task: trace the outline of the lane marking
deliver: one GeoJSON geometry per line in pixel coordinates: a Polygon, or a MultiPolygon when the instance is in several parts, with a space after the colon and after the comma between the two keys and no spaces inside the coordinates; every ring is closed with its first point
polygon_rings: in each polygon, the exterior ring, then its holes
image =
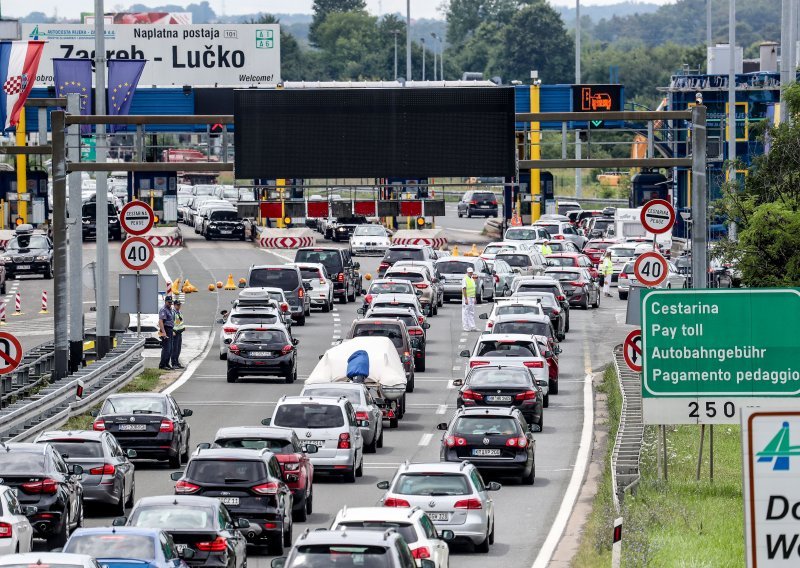
{"type": "Polygon", "coordinates": [[[437,415],[442,415],[446,413],[448,409],[448,405],[442,404],[437,407],[436,412],[437,415]]]}
{"type": "Polygon", "coordinates": [[[418,446],[425,446],[429,445],[433,437],[433,434],[429,433],[425,433],[427,434],[423,434],[418,444],[418,446]]]}
{"type": "Polygon", "coordinates": [[[277,252],[273,249],[259,249],[261,250],[268,254],[271,254],[288,262],[294,262],[294,259],[286,255],[277,252]]]}
{"type": "Polygon", "coordinates": [[[453,366],[452,369],[454,371],[460,371],[461,369],[461,367],[459,366],[453,366]]]}

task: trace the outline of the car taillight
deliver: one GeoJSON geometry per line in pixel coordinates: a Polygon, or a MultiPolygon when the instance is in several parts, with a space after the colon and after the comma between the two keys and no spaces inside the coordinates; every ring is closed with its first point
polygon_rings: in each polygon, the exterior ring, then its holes
{"type": "Polygon", "coordinates": [[[289,306],[287,303],[283,302],[280,307],[282,312],[284,312],[284,313],[289,311],[289,306]]]}
{"type": "Polygon", "coordinates": [[[427,283],[417,283],[413,285],[416,287],[414,288],[421,289],[426,289],[429,287],[427,283]]]}
{"type": "Polygon", "coordinates": [[[431,558],[430,552],[427,547],[421,547],[411,551],[414,558],[419,560],[423,559],[427,559],[431,558]]]}
{"type": "Polygon", "coordinates": [[[105,464],[102,466],[93,468],[89,470],[89,474],[94,475],[106,475],[113,476],[115,473],[115,466],[111,464],[105,464]]]}
{"type": "Polygon", "coordinates": [[[369,420],[369,416],[368,412],[364,411],[356,411],[355,415],[357,420],[369,420]]]}
{"type": "Polygon", "coordinates": [[[341,433],[339,437],[337,448],[340,449],[350,449],[351,445],[350,438],[350,433],[341,433]]]}
{"type": "Polygon", "coordinates": [[[186,481],[180,480],[175,484],[175,490],[176,494],[191,494],[197,492],[200,488],[199,486],[186,481]]]}
{"type": "Polygon", "coordinates": [[[367,294],[364,299],[367,304],[370,304],[373,298],[374,297],[370,294],[367,294]]]}
{"type": "Polygon", "coordinates": [[[557,298],[559,301],[564,301],[566,299],[565,296],[561,295],[558,295],[557,298]]]}
{"type": "Polygon", "coordinates": [[[553,238],[557,240],[564,240],[566,236],[562,235],[559,234],[554,237],[553,238]]]}
{"type": "Polygon", "coordinates": [[[13,532],[12,525],[8,523],[4,522],[0,522],[0,538],[13,538],[13,532]]]}
{"type": "Polygon", "coordinates": [[[161,431],[159,432],[174,432],[174,424],[171,420],[165,419],[164,418],[161,422],[159,430],[161,431]]]}
{"type": "Polygon", "coordinates": [[[424,333],[422,329],[414,327],[409,329],[408,330],[409,335],[423,335],[424,333]]]}
{"type": "Polygon", "coordinates": [[[516,447],[523,448],[527,447],[528,442],[527,438],[523,437],[515,437],[509,438],[506,442],[506,446],[511,447],[516,447]]]}
{"type": "Polygon", "coordinates": [[[379,265],[379,270],[383,269],[387,269],[390,266],[389,263],[385,262],[381,262],[379,265]]]}
{"type": "Polygon", "coordinates": [[[467,400],[473,400],[478,401],[483,400],[483,395],[471,390],[467,390],[462,393],[462,399],[467,400]]]}
{"type": "Polygon", "coordinates": [[[305,290],[303,288],[299,288],[298,291],[298,298],[304,298],[305,294],[305,290]]]}
{"type": "Polygon", "coordinates": [[[518,394],[514,398],[519,401],[526,400],[535,400],[536,398],[536,391],[529,390],[518,394]]]}
{"type": "Polygon", "coordinates": [[[337,278],[338,282],[344,282],[344,273],[339,273],[337,278]]]}
{"type": "Polygon", "coordinates": [[[493,328],[494,324],[494,322],[490,321],[487,324],[487,329],[489,329],[493,328]]]}
{"type": "Polygon", "coordinates": [[[585,283],[580,281],[573,281],[568,283],[576,287],[584,287],[585,283]]]}
{"type": "Polygon", "coordinates": [[[496,275],[493,276],[495,283],[499,283],[500,279],[498,275],[494,274],[496,275]]]}
{"type": "Polygon", "coordinates": [[[57,494],[58,484],[54,479],[46,478],[40,481],[22,483],[21,488],[25,494],[57,494]]]}
{"type": "Polygon", "coordinates": [[[298,462],[284,462],[282,465],[285,471],[296,471],[300,469],[300,463],[298,462]]]}
{"type": "Polygon", "coordinates": [[[251,490],[255,493],[262,495],[272,495],[277,494],[279,487],[279,482],[268,482],[263,484],[252,487],[251,490]]]}
{"type": "Polygon", "coordinates": [[[472,498],[474,499],[459,500],[455,503],[454,508],[459,509],[478,510],[482,509],[482,504],[480,500],[472,498]]]}
{"type": "Polygon", "coordinates": [[[240,353],[240,349],[238,345],[232,344],[230,345],[229,346],[229,351],[234,354],[238,355],[240,353]]]}
{"type": "Polygon", "coordinates": [[[326,281],[324,278],[320,278],[319,281],[320,284],[323,285],[327,282],[326,281]]]}
{"type": "Polygon", "coordinates": [[[98,431],[102,431],[106,429],[106,427],[103,419],[96,419],[93,423],[93,430],[98,431]]]}
{"type": "Polygon", "coordinates": [[[477,201],[475,200],[471,200],[470,203],[470,205],[476,205],[477,203],[477,201]]]}
{"type": "Polygon", "coordinates": [[[223,332],[227,334],[233,334],[237,331],[237,327],[231,326],[227,326],[223,327],[223,332]]]}
{"type": "Polygon", "coordinates": [[[537,361],[526,361],[523,363],[525,367],[532,368],[541,368],[545,367],[543,361],[537,361]]]}
{"type": "Polygon", "coordinates": [[[488,365],[490,361],[486,361],[474,360],[469,362],[469,363],[470,368],[472,368],[483,365],[488,365]]]}
{"type": "Polygon", "coordinates": [[[222,537],[218,537],[213,541],[199,542],[194,545],[197,550],[205,552],[221,552],[227,550],[227,540],[222,537]]]}
{"type": "Polygon", "coordinates": [[[424,316],[418,316],[418,322],[421,326],[424,322],[424,316]]]}
{"type": "Polygon", "coordinates": [[[621,278],[627,279],[628,277],[629,276],[625,273],[620,273],[618,277],[618,278],[623,279],[621,278]]]}
{"type": "Polygon", "coordinates": [[[293,350],[293,346],[291,345],[286,345],[282,348],[281,353],[284,355],[288,354],[293,350]]]}
{"type": "Polygon", "coordinates": [[[465,438],[456,436],[447,436],[445,439],[445,444],[449,447],[462,446],[466,446],[467,442],[465,438]]]}
{"type": "Polygon", "coordinates": [[[560,310],[557,309],[553,309],[551,313],[554,315],[559,315],[561,313],[560,310]]]}
{"type": "Polygon", "coordinates": [[[406,500],[398,498],[389,497],[384,501],[383,506],[388,507],[410,507],[410,503],[406,500]]]}

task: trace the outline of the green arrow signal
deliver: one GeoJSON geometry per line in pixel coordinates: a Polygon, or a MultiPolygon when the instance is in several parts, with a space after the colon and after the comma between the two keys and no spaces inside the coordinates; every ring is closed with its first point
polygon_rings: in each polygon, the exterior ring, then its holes
{"type": "Polygon", "coordinates": [[[604,120],[592,120],[591,123],[594,127],[598,128],[602,126],[604,122],[604,120]]]}

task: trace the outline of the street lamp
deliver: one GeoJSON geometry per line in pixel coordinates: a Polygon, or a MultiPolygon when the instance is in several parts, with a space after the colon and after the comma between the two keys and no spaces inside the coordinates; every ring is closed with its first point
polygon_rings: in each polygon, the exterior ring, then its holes
{"type": "MultiPolygon", "coordinates": [[[[434,76],[433,80],[436,81],[437,79],[437,56],[435,44],[436,43],[432,44],[432,50],[434,57],[434,61],[433,66],[434,76]]],[[[435,39],[435,34],[431,34],[434,38],[435,39]]]]}
{"type": "Polygon", "coordinates": [[[426,70],[425,59],[426,53],[425,42],[425,38],[423,37],[424,38],[420,38],[420,40],[422,44],[422,81],[426,81],[425,74],[426,70]]]}
{"type": "Polygon", "coordinates": [[[394,36],[394,80],[397,81],[398,75],[398,36],[401,32],[399,30],[395,30],[391,32],[394,36]]]}
{"type": "MultiPolygon", "coordinates": [[[[434,40],[438,40],[440,48],[439,49],[439,58],[441,69],[439,75],[439,80],[444,80],[444,74],[443,59],[444,55],[443,48],[443,37],[433,32],[432,31],[431,35],[434,40]]],[[[434,69],[435,67],[435,61],[434,63],[434,69]]]]}

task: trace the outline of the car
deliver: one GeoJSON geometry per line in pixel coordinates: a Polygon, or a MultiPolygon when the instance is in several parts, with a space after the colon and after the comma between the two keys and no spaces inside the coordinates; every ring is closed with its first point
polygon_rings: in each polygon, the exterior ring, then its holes
{"type": "Polygon", "coordinates": [[[291,334],[293,320],[291,312],[290,305],[285,292],[280,287],[245,287],[239,294],[238,298],[232,304],[234,308],[243,307],[265,307],[274,309],[281,317],[282,322],[286,328],[291,334]]]}
{"type": "MultiPolygon", "coordinates": [[[[634,274],[634,262],[627,262],[619,273],[618,282],[618,292],[620,300],[627,300],[631,289],[637,287],[645,287],[636,278],[634,274]]],[[[667,275],[664,281],[657,286],[651,288],[662,289],[680,289],[688,287],[688,279],[686,275],[682,274],[673,262],[667,260],[667,275]]]]}
{"type": "MultiPolygon", "coordinates": [[[[347,567],[414,568],[416,564],[408,545],[398,531],[391,529],[384,531],[365,530],[307,531],[300,536],[287,557],[280,557],[272,560],[270,568],[296,568],[349,566],[347,567]]],[[[422,561],[423,568],[432,568],[434,563],[426,559],[422,561]]]]}
{"type": "Polygon", "coordinates": [[[368,225],[370,221],[364,216],[357,215],[353,216],[338,217],[327,225],[324,235],[326,239],[330,239],[336,242],[344,240],[349,241],[355,230],[359,226],[368,225]]]}
{"type": "Polygon", "coordinates": [[[534,225],[529,226],[511,227],[506,230],[503,236],[503,240],[521,243],[528,243],[533,244],[534,241],[543,239],[548,240],[552,239],[552,235],[548,232],[546,228],[534,225]]]}
{"type": "Polygon", "coordinates": [[[523,241],[503,241],[490,243],[484,248],[479,257],[488,262],[493,261],[499,252],[505,252],[528,251],[532,250],[534,246],[532,240],[530,243],[523,241]]]}
{"type": "MultiPolygon", "coordinates": [[[[35,233],[32,226],[24,224],[16,227],[14,235],[7,244],[4,251],[0,255],[0,263],[4,264],[5,277],[13,279],[21,275],[40,274],[46,279],[53,279],[53,244],[49,237],[40,233],[35,233]]],[[[5,278],[4,278],[0,291],[5,294],[5,278]]]]}
{"type": "Polygon", "coordinates": [[[369,309],[372,299],[376,296],[382,294],[401,294],[408,295],[415,294],[416,290],[411,282],[404,280],[395,280],[383,278],[372,280],[369,288],[363,291],[363,307],[365,311],[369,309]]]}
{"type": "Polygon", "coordinates": [[[615,224],[615,220],[613,216],[609,216],[604,214],[604,215],[587,219],[584,226],[584,230],[587,237],[591,239],[602,239],[606,234],[609,227],[613,228],[615,224]]]}
{"type": "Polygon", "coordinates": [[[191,217],[191,213],[195,197],[190,194],[179,194],[178,196],[177,217],[177,222],[188,225],[191,217]]]}
{"type": "Polygon", "coordinates": [[[244,305],[237,305],[229,311],[224,309],[221,313],[222,317],[218,322],[222,324],[219,339],[219,358],[223,360],[227,359],[228,347],[240,326],[245,325],[265,325],[282,324],[283,320],[279,311],[273,307],[252,306],[244,305]]]}
{"type": "Polygon", "coordinates": [[[569,332],[570,326],[570,303],[560,282],[549,276],[543,276],[531,278],[516,278],[512,283],[512,296],[529,292],[549,292],[554,296],[564,314],[565,323],[564,326],[564,333],[569,332]]]}
{"type": "Polygon", "coordinates": [[[186,563],[190,566],[237,568],[246,568],[247,564],[246,540],[241,531],[248,531],[250,522],[243,518],[234,520],[225,505],[217,498],[189,495],[165,496],[144,497],[137,501],[129,516],[116,518],[112,525],[151,529],[161,529],[171,537],[179,554],[183,555],[186,563]],[[192,550],[191,554],[185,554],[187,549],[192,550]]]}
{"type": "Polygon", "coordinates": [[[197,184],[192,187],[191,194],[195,196],[214,196],[215,192],[221,186],[214,184],[197,184]]]}
{"type": "Polygon", "coordinates": [[[559,388],[559,356],[562,350],[554,338],[543,335],[534,335],[539,345],[539,349],[545,358],[548,364],[548,383],[545,395],[545,406],[549,405],[549,393],[558,394],[559,388]]]}
{"type": "Polygon", "coordinates": [[[206,240],[221,239],[231,239],[245,240],[246,233],[245,226],[245,222],[239,218],[238,212],[235,208],[223,207],[213,207],[202,217],[200,233],[206,240]]]}
{"type": "Polygon", "coordinates": [[[364,424],[356,418],[355,410],[346,396],[336,398],[305,396],[284,396],[279,399],[271,419],[264,419],[264,425],[280,426],[290,428],[308,444],[315,444],[320,450],[311,457],[315,471],[342,475],[346,482],[354,483],[357,477],[363,476],[363,439],[360,427],[364,424]]]}
{"type": "Polygon", "coordinates": [[[296,338],[292,338],[282,324],[260,325],[247,324],[240,326],[228,347],[227,364],[227,383],[234,383],[244,376],[281,376],[288,385],[296,381],[298,367],[296,347],[300,341],[296,338]]]}
{"type": "MultiPolygon", "coordinates": [[[[82,204],[82,240],[95,239],[97,235],[97,225],[96,202],[90,201],[82,204]]],[[[109,202],[107,205],[107,221],[108,225],[107,236],[109,240],[122,240],[123,233],[118,215],[117,209],[113,203],[109,202]]]]}
{"type": "Polygon", "coordinates": [[[376,453],[377,448],[383,448],[383,411],[374,399],[368,388],[363,383],[341,382],[327,384],[312,384],[304,386],[300,396],[317,397],[328,397],[337,398],[341,396],[346,396],[353,406],[357,420],[361,422],[361,430],[365,453],[376,453]]]}
{"type": "Polygon", "coordinates": [[[546,268],[547,264],[545,259],[541,253],[537,251],[501,251],[495,256],[495,260],[503,260],[515,271],[520,275],[527,276],[535,276],[543,274],[546,268]]]}
{"type": "Polygon", "coordinates": [[[136,451],[131,449],[126,451],[121,448],[112,434],[106,431],[83,430],[66,430],[64,431],[48,431],[41,434],[34,441],[39,444],[50,444],[62,457],[68,465],[81,465],[84,473],[80,481],[83,491],[83,501],[85,505],[103,506],[112,507],[116,514],[124,514],[125,508],[131,506],[135,499],[135,466],[129,459],[137,457],[136,451]]]}
{"type": "Polygon", "coordinates": [[[3,480],[3,485],[15,490],[20,506],[33,528],[35,537],[47,539],[48,548],[56,548],[64,545],[70,532],[82,525],[84,513],[83,504],[83,490],[79,480],[84,471],[80,465],[67,465],[55,448],[48,444],[22,443],[5,443],[0,454],[0,476],[3,480]]]}
{"type": "Polygon", "coordinates": [[[302,274],[299,268],[293,265],[254,265],[250,267],[246,284],[247,288],[260,287],[275,287],[283,291],[293,319],[297,322],[297,326],[304,326],[308,315],[310,315],[310,297],[308,293],[312,287],[308,284],[303,282],[302,274]]]}
{"type": "Polygon", "coordinates": [[[479,319],[485,319],[487,322],[484,333],[491,333],[498,318],[505,315],[518,315],[533,314],[540,315],[544,313],[542,305],[536,299],[524,300],[517,298],[504,298],[497,301],[488,314],[484,313],[479,315],[479,319]]]}
{"type": "Polygon", "coordinates": [[[559,253],[572,253],[579,254],[583,252],[572,241],[560,240],[549,240],[547,241],[537,241],[537,250],[542,251],[545,243],[549,249],[548,254],[559,253]]]}
{"type": "Polygon", "coordinates": [[[37,513],[37,507],[21,505],[15,488],[8,486],[0,485],[0,558],[17,553],[26,553],[32,551],[33,528],[27,517],[37,513]]]}
{"type": "Polygon", "coordinates": [[[559,199],[557,202],[557,210],[559,215],[564,215],[567,211],[574,210],[582,210],[582,206],[576,201],[568,200],[563,200],[559,199]]]}
{"type": "Polygon", "coordinates": [[[443,287],[441,275],[436,265],[436,261],[430,260],[421,261],[409,260],[400,260],[395,262],[392,268],[410,267],[419,269],[420,268],[424,269],[427,273],[427,277],[434,291],[433,295],[436,300],[437,307],[441,307],[444,302],[443,287]]]}
{"type": "Polygon", "coordinates": [[[203,196],[195,199],[193,203],[194,210],[192,212],[192,218],[189,224],[193,227],[196,234],[200,234],[205,219],[210,211],[222,208],[233,211],[235,207],[227,201],[218,199],[212,196],[207,197],[203,196]]]}
{"type": "Polygon", "coordinates": [[[623,244],[615,244],[606,249],[611,252],[611,258],[613,270],[611,282],[612,284],[617,283],[620,273],[627,263],[635,261],[636,255],[636,247],[635,243],[627,243],[623,244]]]}
{"type": "Polygon", "coordinates": [[[359,263],[352,260],[349,250],[332,247],[307,247],[298,249],[295,255],[294,263],[319,263],[324,265],[333,282],[333,295],[343,304],[354,301],[361,293],[362,288],[359,263]]]}
{"type": "Polygon", "coordinates": [[[366,224],[368,225],[359,225],[355,227],[350,238],[350,256],[376,254],[383,255],[391,245],[390,235],[386,228],[380,225],[366,224]]]}
{"type": "Polygon", "coordinates": [[[474,464],[467,460],[459,462],[413,463],[406,462],[400,465],[392,480],[378,482],[377,487],[385,491],[379,502],[383,507],[408,508],[419,507],[424,510],[439,531],[452,530],[456,541],[466,541],[473,544],[478,552],[487,553],[494,541],[495,517],[494,503],[489,494],[502,488],[498,482],[485,483],[480,473],[474,464]]]}
{"type": "Polygon", "coordinates": [[[84,554],[71,554],[60,552],[28,552],[30,553],[8,554],[0,555],[0,567],[17,568],[45,567],[60,568],[102,568],[100,565],[92,556],[84,554]]]}
{"type": "Polygon", "coordinates": [[[442,441],[440,455],[442,461],[459,463],[467,459],[481,471],[497,475],[518,477],[523,485],[533,485],[535,481],[535,441],[532,435],[532,430],[540,430],[535,425],[532,429],[527,423],[522,413],[516,408],[482,407],[469,408],[463,407],[456,411],[450,422],[437,424],[437,429],[445,432],[442,441]]]}
{"type": "Polygon", "coordinates": [[[394,266],[385,272],[384,278],[392,280],[405,280],[411,282],[415,289],[415,293],[418,297],[423,310],[426,316],[432,316],[438,314],[438,287],[435,287],[428,269],[423,266],[416,267],[412,266],[394,266]]]}
{"type": "Polygon", "coordinates": [[[379,265],[377,272],[379,278],[383,278],[386,271],[389,268],[396,262],[401,260],[424,261],[437,261],[437,255],[431,247],[427,245],[392,245],[386,252],[379,265]]]}
{"type": "Polygon", "coordinates": [[[553,267],[546,270],[544,275],[551,277],[559,282],[566,296],[570,306],[581,307],[588,310],[590,306],[594,308],[599,308],[601,292],[598,283],[598,279],[591,276],[588,269],[582,268],[553,267]]]}
{"type": "Polygon", "coordinates": [[[213,195],[218,199],[225,200],[233,204],[237,203],[239,199],[239,189],[233,186],[229,185],[220,185],[215,188],[213,195]]]}
{"type": "Polygon", "coordinates": [[[606,250],[612,245],[617,244],[616,241],[600,239],[593,239],[588,241],[584,248],[583,253],[588,256],[593,264],[598,267],[606,250]]]}
{"type": "Polygon", "coordinates": [[[509,301],[517,303],[536,303],[543,314],[549,318],[554,331],[556,339],[560,342],[564,340],[566,333],[567,312],[563,311],[563,307],[552,292],[529,290],[511,297],[509,301]]]}
{"type": "Polygon", "coordinates": [[[570,241],[577,246],[581,251],[588,240],[585,236],[581,235],[575,227],[569,221],[545,220],[540,219],[533,225],[544,229],[550,234],[553,240],[565,240],[570,241]]]}
{"type": "Polygon", "coordinates": [[[401,508],[379,507],[346,507],[338,511],[330,527],[330,531],[360,529],[383,532],[391,528],[401,535],[409,547],[417,565],[421,567],[423,559],[429,559],[436,568],[449,568],[449,548],[447,542],[454,538],[454,532],[446,530],[440,534],[424,510],[416,507],[407,512],[401,508]]]}
{"type": "Polygon", "coordinates": [[[460,218],[466,215],[468,218],[479,215],[486,217],[497,217],[498,213],[498,202],[495,194],[487,191],[466,191],[457,205],[457,215],[460,218]]]}
{"type": "MultiPolygon", "coordinates": [[[[380,294],[373,297],[370,305],[370,309],[381,307],[388,308],[401,308],[413,310],[416,314],[420,323],[424,323],[426,320],[422,307],[416,294],[380,294]]],[[[357,313],[364,315],[360,307],[357,313]]]]}
{"type": "Polygon", "coordinates": [[[494,278],[485,260],[478,257],[449,257],[437,261],[436,266],[442,277],[442,281],[445,301],[456,299],[461,300],[464,277],[468,269],[472,268],[476,278],[476,303],[480,304],[486,301],[494,301],[494,278]]]}
{"type": "Polygon", "coordinates": [[[588,255],[584,254],[568,253],[553,253],[545,257],[547,262],[547,267],[582,268],[587,270],[593,279],[599,278],[599,272],[588,255]]]}
{"type": "Polygon", "coordinates": [[[138,458],[144,458],[168,461],[171,467],[179,467],[181,462],[189,456],[191,430],[186,418],[192,415],[193,411],[189,409],[181,409],[171,395],[163,393],[117,393],[106,397],[93,423],[93,430],[110,432],[124,450],[135,450],[138,458]]]}
{"type": "Polygon", "coordinates": [[[268,450],[217,448],[208,448],[195,451],[183,472],[173,472],[170,477],[175,483],[175,495],[192,495],[217,498],[226,506],[232,517],[248,519],[249,527],[244,531],[248,544],[268,547],[271,554],[280,555],[286,547],[291,545],[293,526],[293,501],[292,492],[284,480],[282,471],[275,455],[268,450]]]}
{"type": "Polygon", "coordinates": [[[510,291],[510,286],[517,274],[511,266],[505,260],[495,260],[490,261],[486,261],[492,273],[495,282],[494,286],[495,290],[495,299],[499,299],[507,295],[510,291]]]}
{"type": "Polygon", "coordinates": [[[334,297],[334,285],[324,265],[320,263],[293,263],[300,269],[303,279],[311,285],[311,289],[308,294],[312,308],[320,308],[322,312],[327,313],[333,309],[334,297]]]}
{"type": "Polygon", "coordinates": [[[369,309],[364,316],[367,319],[375,318],[394,319],[402,321],[405,325],[411,340],[411,344],[414,354],[414,365],[415,369],[423,373],[426,369],[426,330],[430,328],[430,324],[424,321],[420,322],[416,314],[411,310],[404,308],[378,307],[377,308],[369,309]]]}
{"type": "Polygon", "coordinates": [[[453,380],[453,386],[458,387],[457,408],[485,407],[518,408],[529,424],[537,424],[541,428],[543,424],[543,408],[548,406],[549,402],[547,390],[549,385],[546,380],[537,379],[530,370],[524,367],[497,365],[483,365],[471,369],[466,378],[453,380]]]}
{"type": "Polygon", "coordinates": [[[119,527],[99,527],[97,528],[79,528],[70,537],[63,548],[64,552],[72,554],[84,554],[94,557],[103,566],[109,568],[131,568],[135,566],[143,568],[188,568],[183,559],[184,556],[191,556],[191,553],[180,553],[173,540],[165,531],[149,528],[119,527]]]}
{"type": "Polygon", "coordinates": [[[404,368],[407,380],[406,392],[414,392],[415,359],[412,355],[413,349],[410,336],[404,322],[396,318],[379,318],[373,317],[354,320],[345,336],[345,340],[357,337],[386,337],[390,339],[397,351],[404,368]]]}
{"type": "Polygon", "coordinates": [[[548,372],[546,359],[534,337],[526,334],[502,334],[490,333],[479,336],[472,350],[461,350],[460,356],[469,359],[465,371],[465,378],[474,367],[486,365],[520,366],[530,369],[536,379],[537,384],[548,381],[548,372]]]}

